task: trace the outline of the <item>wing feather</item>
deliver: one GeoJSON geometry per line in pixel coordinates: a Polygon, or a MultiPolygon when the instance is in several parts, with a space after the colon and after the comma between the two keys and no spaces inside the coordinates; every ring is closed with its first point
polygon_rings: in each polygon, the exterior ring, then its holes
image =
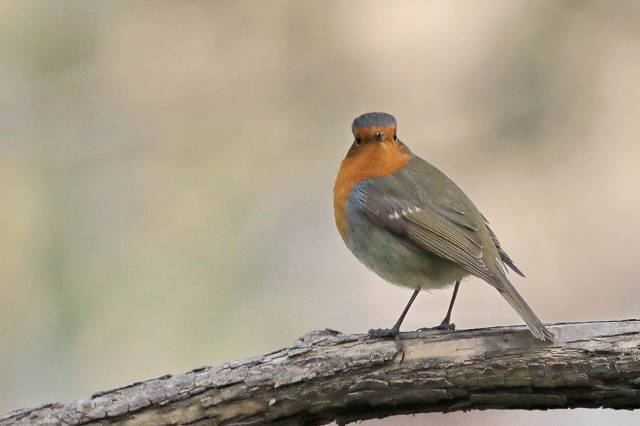
{"type": "Polygon", "coordinates": [[[485,220],[485,224],[490,235],[498,251],[499,256],[501,262],[519,275],[525,277],[524,273],[518,268],[508,254],[503,250],[499,241],[497,237],[490,227],[487,219],[482,215],[483,219],[485,220]]]}
{"type": "Polygon", "coordinates": [[[492,280],[492,275],[483,260],[483,245],[469,226],[461,226],[441,215],[436,209],[424,206],[417,206],[393,197],[382,197],[368,196],[365,205],[365,211],[372,223],[384,228],[417,247],[437,255],[456,264],[470,273],[486,280],[492,280]]]}
{"type": "Polygon", "coordinates": [[[425,249],[459,265],[470,273],[483,278],[490,278],[490,273],[483,260],[483,247],[476,241],[435,216],[431,215],[428,210],[422,209],[414,213],[410,213],[404,216],[407,226],[407,233],[409,238],[425,249]]]}

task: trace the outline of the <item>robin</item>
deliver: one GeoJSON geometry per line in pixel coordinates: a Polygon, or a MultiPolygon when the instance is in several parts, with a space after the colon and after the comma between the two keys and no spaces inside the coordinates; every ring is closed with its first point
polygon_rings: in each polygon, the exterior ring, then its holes
{"type": "Polygon", "coordinates": [[[420,290],[442,288],[456,283],[446,316],[440,325],[434,328],[454,331],[455,327],[450,321],[454,303],[462,278],[471,275],[479,277],[495,288],[522,318],[537,339],[552,341],[554,336],[543,324],[507,278],[507,267],[524,276],[504,250],[482,214],[458,186],[436,167],[414,154],[397,137],[396,119],[388,113],[372,112],[357,117],[352,124],[353,142],[341,166],[334,186],[334,210],[337,227],[347,246],[362,263],[388,282],[415,290],[394,326],[389,329],[373,329],[368,332],[371,337],[395,337],[400,347],[399,330],[405,316],[420,290]]]}

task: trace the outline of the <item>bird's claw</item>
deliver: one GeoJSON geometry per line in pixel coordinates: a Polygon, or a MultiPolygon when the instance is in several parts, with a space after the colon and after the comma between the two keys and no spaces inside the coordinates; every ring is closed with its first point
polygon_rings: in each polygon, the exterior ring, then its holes
{"type": "Polygon", "coordinates": [[[431,331],[435,330],[449,332],[455,332],[455,323],[444,322],[444,320],[440,325],[432,327],[428,327],[420,328],[416,331],[431,331]]]}
{"type": "Polygon", "coordinates": [[[370,329],[367,336],[370,338],[386,338],[393,337],[395,341],[396,345],[396,351],[393,357],[394,360],[399,359],[400,364],[404,360],[405,354],[404,345],[400,337],[399,328],[393,327],[394,328],[382,329],[370,329]]]}
{"type": "Polygon", "coordinates": [[[449,331],[454,332],[456,327],[455,323],[446,322],[442,322],[441,324],[433,328],[440,330],[449,331]]]}

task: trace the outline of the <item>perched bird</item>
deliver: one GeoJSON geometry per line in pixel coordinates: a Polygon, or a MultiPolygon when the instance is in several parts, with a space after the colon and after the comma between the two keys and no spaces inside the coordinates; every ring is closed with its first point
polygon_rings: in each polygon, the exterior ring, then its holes
{"type": "Polygon", "coordinates": [[[438,289],[455,283],[453,295],[445,318],[437,328],[452,330],[455,326],[450,322],[451,313],[461,280],[468,275],[477,276],[495,288],[522,318],[536,338],[551,341],[554,337],[512,285],[505,274],[507,267],[524,276],[504,250],[482,214],[458,186],[436,167],[414,154],[397,137],[396,119],[388,113],[372,112],[357,117],[352,124],[353,142],[341,166],[334,186],[334,210],[337,227],[347,246],[362,263],[388,282],[415,290],[396,324],[391,329],[372,329],[369,333],[372,337],[398,336],[401,323],[420,289],[438,289]]]}

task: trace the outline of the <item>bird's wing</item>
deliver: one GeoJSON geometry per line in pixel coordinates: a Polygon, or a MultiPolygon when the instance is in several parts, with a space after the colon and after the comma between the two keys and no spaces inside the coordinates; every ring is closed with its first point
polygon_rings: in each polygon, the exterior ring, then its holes
{"type": "Polygon", "coordinates": [[[497,237],[493,231],[490,227],[488,221],[484,215],[482,215],[485,222],[485,225],[498,251],[498,253],[503,264],[507,266],[519,275],[525,277],[524,273],[518,268],[508,254],[504,250],[501,245],[497,237]]]}
{"type": "Polygon", "coordinates": [[[394,182],[392,176],[383,181],[378,181],[376,185],[370,185],[366,191],[366,196],[363,200],[363,206],[366,216],[372,224],[385,229],[422,250],[435,254],[456,264],[468,272],[490,282],[496,281],[493,275],[483,260],[484,248],[479,237],[478,230],[474,223],[465,217],[464,212],[445,206],[422,201],[408,190],[404,182],[394,182]]]}

